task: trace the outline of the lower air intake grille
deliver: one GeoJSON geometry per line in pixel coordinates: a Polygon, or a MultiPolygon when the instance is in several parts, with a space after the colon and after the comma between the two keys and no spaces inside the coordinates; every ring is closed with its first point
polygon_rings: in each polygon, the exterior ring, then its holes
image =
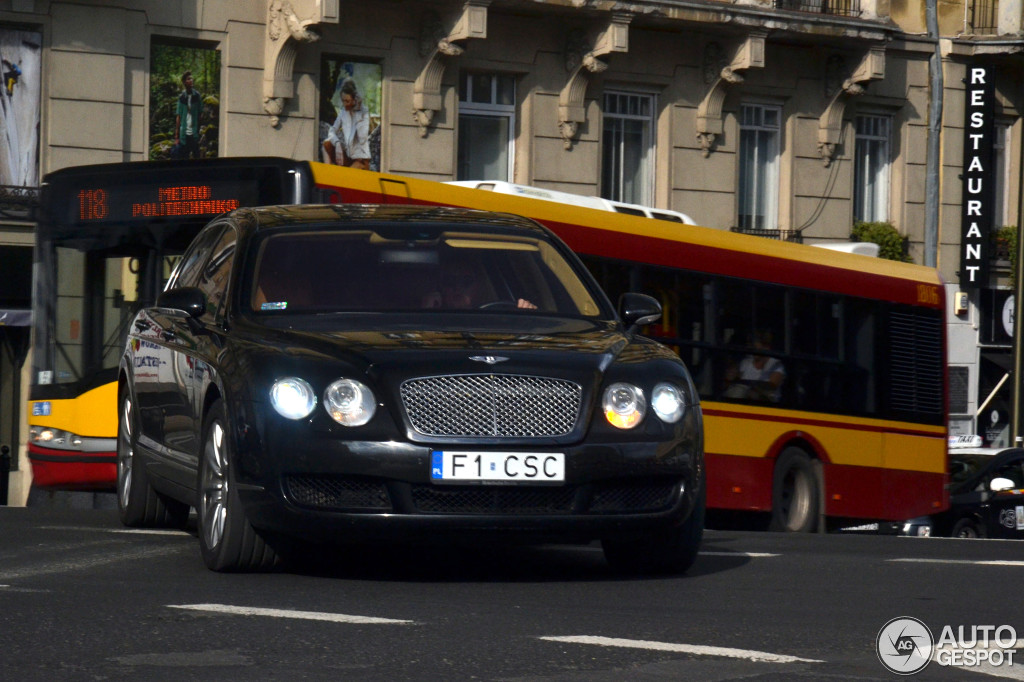
{"type": "Polygon", "coordinates": [[[448,488],[433,486],[413,486],[412,493],[413,503],[416,511],[426,513],[475,514],[563,514],[571,512],[576,490],[561,487],[491,486],[456,487],[448,488]]]}
{"type": "Polygon", "coordinates": [[[675,501],[682,484],[677,480],[658,479],[604,485],[596,489],[590,509],[591,513],[632,513],[653,512],[670,508],[675,501]]]}
{"type": "Polygon", "coordinates": [[[358,478],[309,475],[293,475],[285,478],[286,495],[297,505],[326,509],[390,511],[392,507],[385,486],[379,481],[358,478]]]}

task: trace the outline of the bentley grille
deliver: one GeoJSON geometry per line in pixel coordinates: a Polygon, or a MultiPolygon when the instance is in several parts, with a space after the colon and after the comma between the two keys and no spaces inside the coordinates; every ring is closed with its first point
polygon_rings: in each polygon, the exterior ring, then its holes
{"type": "Polygon", "coordinates": [[[416,431],[426,436],[451,437],[523,438],[560,436],[570,433],[577,420],[581,405],[582,387],[574,382],[558,379],[530,376],[486,374],[438,376],[408,380],[401,385],[401,397],[408,418],[416,431]]]}

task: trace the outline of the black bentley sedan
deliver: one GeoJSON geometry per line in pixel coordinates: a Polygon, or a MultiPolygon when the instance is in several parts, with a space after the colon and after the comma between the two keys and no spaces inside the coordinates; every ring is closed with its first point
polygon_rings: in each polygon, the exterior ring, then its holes
{"type": "Polygon", "coordinates": [[[267,207],[237,210],[213,220],[191,243],[154,307],[141,310],[132,322],[119,376],[118,500],[122,522],[130,526],[180,526],[195,507],[202,555],[207,567],[217,571],[265,569],[296,548],[374,540],[421,542],[457,539],[602,542],[607,560],[622,571],[683,572],[692,564],[702,537],[705,502],[702,417],[696,392],[685,365],[670,350],[636,333],[637,326],[659,319],[660,305],[650,296],[626,293],[615,310],[574,254],[548,230],[531,220],[511,215],[432,207],[351,205],[267,207]]]}

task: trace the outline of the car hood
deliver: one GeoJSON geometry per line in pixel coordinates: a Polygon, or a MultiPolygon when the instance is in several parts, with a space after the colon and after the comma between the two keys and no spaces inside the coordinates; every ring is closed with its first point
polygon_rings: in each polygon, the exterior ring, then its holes
{"type": "Polygon", "coordinates": [[[602,374],[614,363],[639,363],[660,358],[675,360],[675,356],[665,348],[645,338],[625,333],[617,325],[576,320],[548,322],[544,330],[535,325],[524,331],[460,328],[456,325],[446,329],[416,328],[407,324],[382,325],[373,329],[277,329],[269,334],[265,326],[259,336],[260,343],[266,351],[268,346],[297,359],[342,360],[361,368],[369,374],[398,372],[405,376],[491,372],[537,374],[556,376],[577,375],[581,372],[602,374]]]}

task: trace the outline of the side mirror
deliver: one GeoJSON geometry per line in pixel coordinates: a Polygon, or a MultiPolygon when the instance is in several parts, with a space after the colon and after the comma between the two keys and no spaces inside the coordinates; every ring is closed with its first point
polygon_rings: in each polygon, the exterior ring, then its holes
{"type": "Polygon", "coordinates": [[[198,318],[206,312],[206,298],[202,291],[194,287],[183,287],[165,291],[158,296],[157,301],[158,307],[184,311],[192,318],[198,318]]]}
{"type": "Polygon", "coordinates": [[[619,300],[619,313],[627,328],[631,330],[638,326],[650,324],[660,319],[662,314],[661,304],[654,298],[648,295],[636,293],[623,293],[619,300]]]}
{"type": "Polygon", "coordinates": [[[989,485],[990,489],[994,492],[999,492],[1013,489],[1017,487],[1015,483],[1011,479],[1002,477],[997,477],[992,479],[989,485]]]}

